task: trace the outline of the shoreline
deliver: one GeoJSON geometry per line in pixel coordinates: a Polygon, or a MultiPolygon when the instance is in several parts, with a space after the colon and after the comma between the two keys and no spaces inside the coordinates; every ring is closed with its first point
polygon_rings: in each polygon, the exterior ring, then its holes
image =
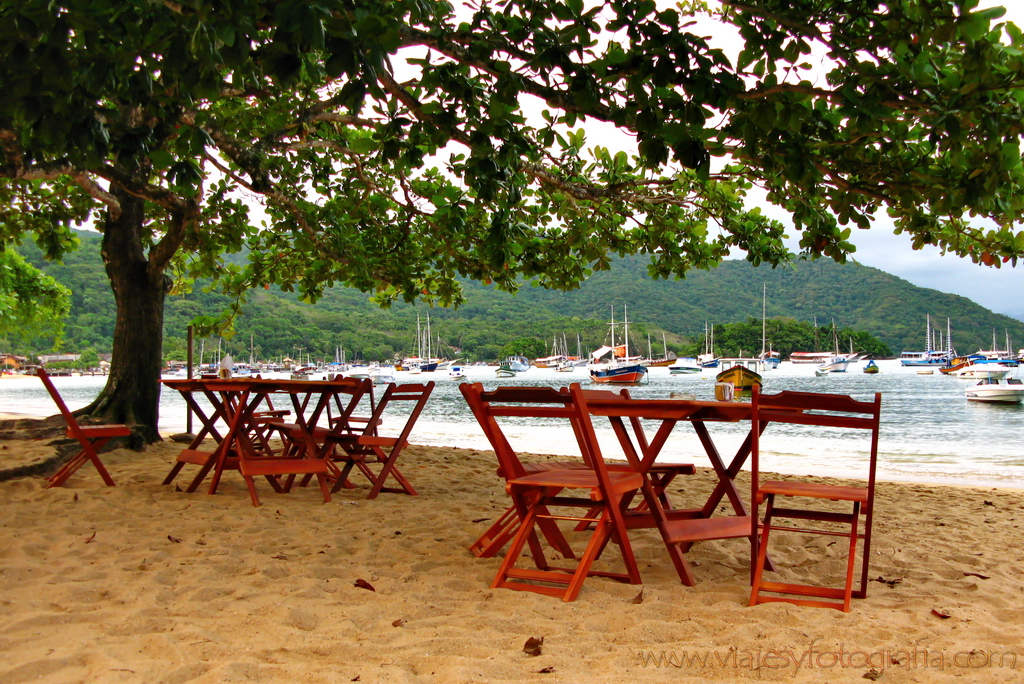
{"type": "MultiPolygon", "coordinates": [[[[106,488],[87,464],[64,487],[44,490],[41,477],[27,477],[0,483],[0,545],[5,559],[0,584],[6,597],[0,623],[5,656],[0,681],[219,682],[248,680],[329,683],[342,681],[430,683],[480,681],[565,682],[855,682],[874,669],[887,682],[1015,681],[1024,670],[1024,618],[1014,605],[1022,590],[1024,494],[976,487],[879,482],[868,598],[855,600],[851,613],[779,603],[749,607],[749,546],[744,539],[698,543],[688,554],[697,585],[682,586],[655,530],[629,532],[644,584],[630,585],[591,576],[573,603],[532,593],[490,588],[501,558],[474,558],[467,547],[509,504],[491,451],[409,446],[398,465],[420,493],[417,497],[387,493],[367,501],[365,479],[325,503],[315,485],[276,495],[264,480],[256,483],[263,505],[255,508],[238,473],[226,473],[217,495],[183,493],[193,466],[169,486],[159,485],[182,445],[166,441],[140,453],[119,449],[101,456],[119,486],[106,488]],[[540,656],[530,657],[522,650],[527,639],[544,637],[540,656]]],[[[845,564],[828,538],[773,534],[772,551],[782,580],[811,581],[841,577],[845,564]]],[[[687,508],[704,500],[716,480],[706,466],[670,486],[672,501],[687,508]]],[[[600,561],[603,569],[618,570],[614,544],[600,561]]],[[[0,460],[23,446],[5,441],[0,460]]],[[[750,489],[741,473],[740,492],[750,489]]]]}

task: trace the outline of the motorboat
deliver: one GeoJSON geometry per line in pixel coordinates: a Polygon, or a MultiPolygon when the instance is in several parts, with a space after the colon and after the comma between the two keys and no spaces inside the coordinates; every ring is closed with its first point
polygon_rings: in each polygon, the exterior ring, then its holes
{"type": "Polygon", "coordinates": [[[504,358],[499,364],[499,370],[503,369],[515,373],[528,371],[531,366],[530,362],[526,357],[518,355],[513,355],[504,358]]]}
{"type": "Polygon", "coordinates": [[[986,378],[965,389],[966,400],[996,403],[1021,403],[1024,398],[1024,380],[1013,378],[999,380],[990,378],[986,378]]]}
{"type": "Polygon", "coordinates": [[[972,379],[1000,379],[1005,377],[1015,369],[1005,364],[993,362],[975,361],[959,368],[950,374],[956,377],[972,379]]]}
{"type": "Polygon", "coordinates": [[[879,368],[873,359],[868,361],[868,362],[863,369],[863,373],[868,374],[876,374],[880,372],[879,368]]]}
{"type": "Polygon", "coordinates": [[[466,375],[462,366],[451,366],[448,370],[449,379],[459,381],[466,379],[466,375]]]}
{"type": "MultiPolygon", "coordinates": [[[[727,367],[716,375],[716,387],[718,384],[727,383],[733,385],[735,393],[749,393],[754,385],[761,386],[762,382],[761,375],[748,365],[740,364],[735,364],[727,367]]],[[[718,390],[716,389],[716,398],[718,395],[718,390]]],[[[752,360],[761,363],[758,359],[752,360]]]]}
{"type": "Polygon", "coordinates": [[[676,359],[676,362],[668,367],[670,374],[694,374],[702,372],[702,368],[696,358],[690,357],[676,359]]]}
{"type": "Polygon", "coordinates": [[[820,364],[818,370],[824,370],[828,373],[837,373],[846,372],[847,369],[850,362],[845,355],[834,355],[820,364]]]}
{"type": "Polygon", "coordinates": [[[395,378],[395,374],[393,366],[387,365],[376,365],[370,367],[368,374],[369,379],[375,384],[384,384],[396,382],[395,378]]]}

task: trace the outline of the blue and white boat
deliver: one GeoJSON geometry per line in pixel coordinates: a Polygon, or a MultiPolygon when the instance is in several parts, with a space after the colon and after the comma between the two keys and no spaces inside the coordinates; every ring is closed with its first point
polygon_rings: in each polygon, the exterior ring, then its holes
{"type": "Polygon", "coordinates": [[[942,347],[941,331],[934,331],[930,324],[930,315],[926,315],[926,349],[920,352],[914,351],[910,352],[904,351],[899,358],[901,365],[917,367],[935,367],[949,365],[957,355],[951,344],[951,332],[949,319],[947,317],[947,330],[945,344],[946,350],[937,350],[933,347],[942,347]],[[933,332],[938,332],[939,341],[937,345],[934,341],[933,332]]]}
{"type": "Polygon", "coordinates": [[[520,372],[524,372],[530,370],[530,362],[526,357],[519,355],[513,355],[503,358],[499,364],[498,372],[499,376],[508,377],[507,373],[514,375],[520,372]]]}
{"type": "Polygon", "coordinates": [[[588,367],[592,381],[596,383],[634,384],[642,381],[647,378],[648,370],[640,361],[639,357],[633,358],[629,357],[628,338],[628,319],[624,315],[624,344],[615,346],[615,325],[613,312],[611,324],[611,346],[603,346],[591,354],[591,362],[588,367]],[[610,354],[609,360],[603,359],[610,354]]]}

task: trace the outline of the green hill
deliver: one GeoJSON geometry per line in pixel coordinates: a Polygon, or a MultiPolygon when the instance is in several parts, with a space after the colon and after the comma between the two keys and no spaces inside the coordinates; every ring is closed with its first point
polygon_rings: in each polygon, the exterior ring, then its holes
{"type": "MultiPolygon", "coordinates": [[[[744,261],[729,261],[709,272],[698,271],[681,281],[652,280],[646,276],[646,257],[636,256],[617,260],[612,270],[595,274],[578,290],[566,293],[525,286],[515,297],[473,282],[465,283],[467,303],[458,309],[438,309],[400,304],[382,311],[364,293],[336,287],[314,306],[299,303],[295,295],[274,290],[256,292],[236,325],[237,334],[224,347],[238,358],[248,358],[250,342],[259,358],[304,354],[332,358],[337,347],[345,348],[348,358],[386,359],[412,351],[418,313],[424,326],[429,313],[433,339],[442,341],[442,354],[474,359],[495,359],[514,341],[530,340],[541,350],[563,334],[574,352],[578,334],[584,351],[604,342],[613,305],[617,321],[627,305],[633,339],[646,350],[646,335],[653,335],[658,352],[663,332],[676,353],[690,353],[701,344],[705,324],[745,324],[716,331],[716,340],[733,346],[720,352],[759,351],[762,286],[766,289],[770,341],[780,352],[814,348],[812,322],[825,329],[834,322],[846,331],[842,340],[861,330],[885,344],[881,346],[857,334],[856,346],[876,354],[886,345],[894,352],[923,349],[926,314],[944,331],[949,317],[955,346],[962,353],[990,347],[994,329],[1000,345],[1007,330],[1015,347],[1024,346],[1024,322],[989,311],[963,297],[922,288],[871,267],[820,260],[775,269],[754,267],[744,261]]],[[[74,352],[90,347],[109,352],[115,307],[99,254],[100,240],[96,234],[82,232],[82,248],[68,256],[62,265],[43,262],[40,251],[30,243],[19,248],[27,259],[73,290],[72,308],[63,348],[74,352]]],[[[217,315],[226,305],[224,297],[198,289],[193,295],[168,298],[165,328],[165,356],[182,358],[186,326],[197,314],[217,315]]],[[[48,348],[51,341],[9,339],[5,347],[37,352],[48,348]]]]}

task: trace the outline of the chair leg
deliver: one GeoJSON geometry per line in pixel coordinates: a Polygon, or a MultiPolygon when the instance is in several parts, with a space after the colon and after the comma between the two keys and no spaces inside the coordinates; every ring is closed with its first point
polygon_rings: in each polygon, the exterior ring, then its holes
{"type": "Polygon", "coordinates": [[[762,533],[756,557],[751,585],[751,593],[748,605],[751,606],[757,605],[759,598],[761,583],[767,556],[767,544],[771,526],[774,498],[774,494],[769,494],[766,498],[766,509],[762,529],[762,533]]]}
{"type": "Polygon", "coordinates": [[[63,485],[86,461],[91,461],[107,486],[117,486],[95,452],[108,442],[110,438],[101,438],[87,444],[82,442],[82,449],[53,475],[49,479],[49,488],[63,485]]]}
{"type": "Polygon", "coordinates": [[[245,481],[250,494],[253,505],[257,507],[261,505],[255,486],[253,477],[248,475],[242,475],[245,481]]]}
{"type": "MultiPolygon", "coordinates": [[[[529,538],[533,533],[532,528],[536,513],[535,509],[531,505],[522,518],[519,530],[513,539],[493,581],[491,587],[496,588],[502,587],[508,580],[508,573],[513,568],[529,538]]],[[[535,562],[539,559],[535,557],[535,562]]]]}
{"type": "Polygon", "coordinates": [[[852,590],[856,565],[857,532],[860,508],[860,502],[854,502],[850,534],[849,555],[848,559],[843,604],[843,612],[850,612],[851,606],[852,590]]]}
{"type": "Polygon", "coordinates": [[[324,497],[324,502],[328,504],[331,500],[331,495],[328,487],[326,475],[322,473],[317,473],[316,476],[322,493],[324,497]]]}
{"type": "Polygon", "coordinates": [[[597,524],[591,539],[578,564],[576,570],[568,584],[565,593],[562,598],[563,602],[572,602],[577,598],[584,582],[588,576],[590,568],[607,542],[610,532],[610,525],[608,511],[606,510],[597,524]]]}
{"type": "Polygon", "coordinates": [[[183,461],[177,461],[172,467],[172,468],[161,484],[165,486],[171,484],[181,470],[185,464],[183,461]]]}

